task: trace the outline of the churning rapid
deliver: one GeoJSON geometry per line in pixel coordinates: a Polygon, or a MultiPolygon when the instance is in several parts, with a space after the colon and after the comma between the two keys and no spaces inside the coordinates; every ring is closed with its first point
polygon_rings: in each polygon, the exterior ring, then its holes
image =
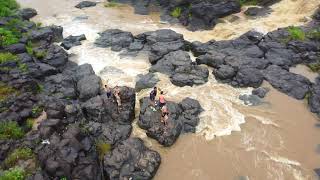
{"type": "MultiPolygon", "coordinates": [[[[271,90],[262,105],[255,107],[245,105],[239,99],[239,95],[251,93],[251,88],[237,89],[225,84],[218,83],[210,72],[209,81],[204,85],[189,87],[190,86],[180,87],[174,86],[166,75],[156,73],[160,80],[157,85],[166,92],[167,100],[178,102],[187,96],[198,100],[205,111],[200,116],[201,120],[196,133],[182,136],[175,145],[169,148],[160,147],[157,143],[146,137],[144,131],[134,127],[133,135],[143,138],[151,148],[157,150],[162,156],[162,163],[155,179],[243,179],[315,179],[314,168],[320,167],[319,141],[320,133],[316,126],[318,122],[314,114],[310,113],[303,101],[295,100],[273,89],[269,84],[265,83],[271,90]]],[[[246,18],[242,12],[234,14],[240,18],[231,22],[228,16],[212,30],[191,32],[177,25],[171,25],[160,22],[159,13],[144,16],[134,14],[132,8],[124,5],[119,7],[107,8],[101,3],[94,7],[82,10],[73,8],[80,0],[53,0],[49,1],[37,0],[18,0],[22,6],[35,8],[39,14],[32,20],[48,25],[54,24],[64,27],[64,36],[85,34],[87,38],[82,44],[69,50],[73,61],[79,64],[89,63],[101,78],[113,86],[120,85],[134,87],[138,74],[146,74],[151,66],[146,55],[142,54],[135,57],[126,56],[108,49],[95,47],[94,40],[98,37],[98,33],[107,29],[116,28],[136,34],[148,31],[166,28],[172,29],[179,33],[183,34],[186,40],[206,42],[213,39],[221,40],[234,38],[252,29],[265,33],[283,27],[294,25],[301,25],[308,22],[320,3],[319,0],[283,0],[270,7],[274,10],[269,16],[252,19],[246,18]]],[[[303,74],[312,80],[315,75],[309,72],[303,67],[298,67],[290,71],[300,74],[303,74]]],[[[149,95],[149,89],[140,91],[136,100],[149,95]]]]}

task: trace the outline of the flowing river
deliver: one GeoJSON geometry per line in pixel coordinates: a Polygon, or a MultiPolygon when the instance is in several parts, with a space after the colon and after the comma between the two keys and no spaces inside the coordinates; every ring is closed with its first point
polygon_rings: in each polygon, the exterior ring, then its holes
{"type": "MultiPolygon", "coordinates": [[[[240,94],[250,94],[251,88],[238,89],[217,82],[211,74],[207,83],[201,86],[189,87],[178,87],[171,84],[168,77],[162,74],[157,74],[161,81],[156,85],[167,92],[167,99],[173,101],[179,101],[186,97],[197,99],[205,110],[201,115],[197,133],[180,136],[176,144],[169,148],[162,147],[145,135],[144,131],[134,124],[134,130],[132,136],[137,136],[143,139],[147,145],[161,154],[162,163],[154,179],[160,180],[165,179],[201,180],[224,179],[317,179],[313,169],[320,167],[320,123],[315,115],[309,112],[305,102],[293,99],[275,90],[267,83],[262,85],[271,89],[264,101],[263,105],[254,107],[245,105],[238,98],[240,94]]],[[[177,25],[170,25],[160,22],[159,13],[153,13],[147,16],[133,14],[133,8],[125,5],[112,8],[105,8],[102,1],[95,7],[80,10],[73,7],[81,0],[18,0],[22,6],[35,8],[39,14],[32,20],[48,25],[53,24],[63,26],[64,30],[64,36],[85,34],[87,38],[80,46],[74,47],[68,51],[71,56],[71,60],[79,64],[88,63],[92,65],[96,73],[108,84],[134,87],[137,75],[147,73],[150,66],[147,56],[142,54],[135,57],[122,56],[108,49],[95,47],[93,43],[98,36],[98,33],[107,29],[116,28],[136,34],[157,29],[169,28],[184,35],[185,39],[205,42],[212,39],[221,40],[234,38],[251,29],[266,32],[291,25],[302,25],[308,22],[315,9],[320,5],[319,0],[284,0],[272,6],[273,11],[269,16],[255,19],[247,19],[242,12],[234,14],[240,18],[232,23],[229,17],[223,19],[224,23],[220,23],[212,31],[205,31],[191,32],[177,25]]],[[[303,66],[298,66],[290,71],[307,76],[312,81],[316,75],[310,72],[303,66]]],[[[137,93],[138,99],[149,95],[149,89],[137,93]]],[[[138,101],[135,106],[139,107],[138,101]]],[[[137,107],[137,117],[139,111],[137,107]]]]}

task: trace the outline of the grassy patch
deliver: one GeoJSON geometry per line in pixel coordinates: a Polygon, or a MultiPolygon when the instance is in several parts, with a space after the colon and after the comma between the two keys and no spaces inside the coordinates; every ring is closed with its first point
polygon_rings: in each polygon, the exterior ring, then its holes
{"type": "Polygon", "coordinates": [[[100,141],[96,142],[96,149],[99,155],[99,159],[102,160],[103,160],[104,156],[109,152],[111,151],[111,145],[102,141],[101,139],[100,141]]]}
{"type": "Polygon", "coordinates": [[[32,130],[35,119],[33,118],[29,118],[26,120],[25,127],[26,131],[28,131],[32,130]]]}
{"type": "Polygon", "coordinates": [[[316,62],[318,63],[311,63],[307,65],[310,69],[311,71],[320,73],[320,62],[316,62]]]}
{"type": "Polygon", "coordinates": [[[41,116],[40,115],[43,110],[44,109],[40,106],[34,106],[32,110],[32,116],[35,117],[41,116]]]}
{"type": "Polygon", "coordinates": [[[13,88],[9,86],[8,86],[2,82],[0,80],[0,102],[5,100],[8,96],[13,94],[17,92],[18,91],[13,88]]]}
{"type": "Polygon", "coordinates": [[[0,28],[0,45],[2,46],[6,46],[14,44],[18,42],[19,40],[13,33],[12,31],[7,30],[3,28],[0,28]]]}
{"type": "Polygon", "coordinates": [[[17,56],[10,53],[0,53],[0,64],[2,64],[8,62],[17,61],[18,59],[18,57],[17,56]]]}
{"type": "Polygon", "coordinates": [[[0,180],[24,180],[26,178],[26,174],[24,170],[21,168],[13,168],[15,169],[11,169],[3,172],[4,173],[0,172],[0,180]]]}
{"type": "Polygon", "coordinates": [[[34,159],[34,155],[31,149],[29,148],[17,148],[19,149],[15,149],[12,153],[8,155],[4,162],[5,166],[8,168],[10,168],[16,166],[18,161],[21,160],[23,160],[34,159]]]}
{"type": "Polygon", "coordinates": [[[4,17],[8,16],[13,15],[15,10],[17,10],[19,8],[19,4],[14,0],[0,0],[0,17],[4,17]]]}
{"type": "Polygon", "coordinates": [[[305,32],[301,29],[301,28],[292,26],[288,28],[289,36],[290,40],[301,40],[301,41],[305,40],[306,36],[305,32]]]}
{"type": "Polygon", "coordinates": [[[0,139],[19,139],[23,137],[24,136],[24,132],[22,128],[15,122],[10,121],[8,122],[1,122],[0,125],[0,139]]]}
{"type": "Polygon", "coordinates": [[[34,53],[34,56],[39,59],[44,59],[46,57],[47,53],[46,51],[38,51],[34,53]]]}
{"type": "Polygon", "coordinates": [[[182,10],[181,7],[175,7],[170,14],[172,17],[179,18],[181,14],[182,10]]]}
{"type": "Polygon", "coordinates": [[[320,41],[320,28],[316,29],[314,29],[307,33],[307,37],[314,40],[320,41]]]}
{"type": "Polygon", "coordinates": [[[32,42],[30,41],[28,41],[26,45],[26,49],[28,54],[32,56],[33,54],[33,48],[34,46],[32,42]]]}
{"type": "Polygon", "coordinates": [[[239,0],[239,2],[241,6],[244,6],[255,5],[253,6],[258,5],[258,0],[239,0]]]}

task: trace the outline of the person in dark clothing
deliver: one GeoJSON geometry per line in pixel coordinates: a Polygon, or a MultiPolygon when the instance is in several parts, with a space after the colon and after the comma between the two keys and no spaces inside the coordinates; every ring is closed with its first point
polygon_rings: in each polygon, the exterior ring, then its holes
{"type": "Polygon", "coordinates": [[[106,85],[105,84],[105,88],[107,95],[107,97],[110,98],[112,94],[111,89],[106,85]]]}
{"type": "Polygon", "coordinates": [[[154,104],[155,102],[155,98],[157,95],[157,87],[154,87],[152,91],[150,93],[150,99],[154,104]]]}

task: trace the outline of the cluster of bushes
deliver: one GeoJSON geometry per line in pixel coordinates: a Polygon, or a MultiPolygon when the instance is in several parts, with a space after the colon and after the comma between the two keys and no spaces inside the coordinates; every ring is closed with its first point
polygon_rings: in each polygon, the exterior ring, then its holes
{"type": "Polygon", "coordinates": [[[23,63],[21,63],[17,56],[7,52],[8,53],[0,53],[0,70],[6,71],[11,70],[12,67],[10,66],[6,66],[6,64],[11,63],[9,62],[14,63],[16,63],[17,64],[19,69],[23,72],[26,72],[28,69],[27,65],[23,63]]]}
{"type": "Polygon", "coordinates": [[[19,8],[19,4],[14,0],[0,0],[0,17],[4,17],[8,16],[13,15],[14,12],[19,8]]]}

